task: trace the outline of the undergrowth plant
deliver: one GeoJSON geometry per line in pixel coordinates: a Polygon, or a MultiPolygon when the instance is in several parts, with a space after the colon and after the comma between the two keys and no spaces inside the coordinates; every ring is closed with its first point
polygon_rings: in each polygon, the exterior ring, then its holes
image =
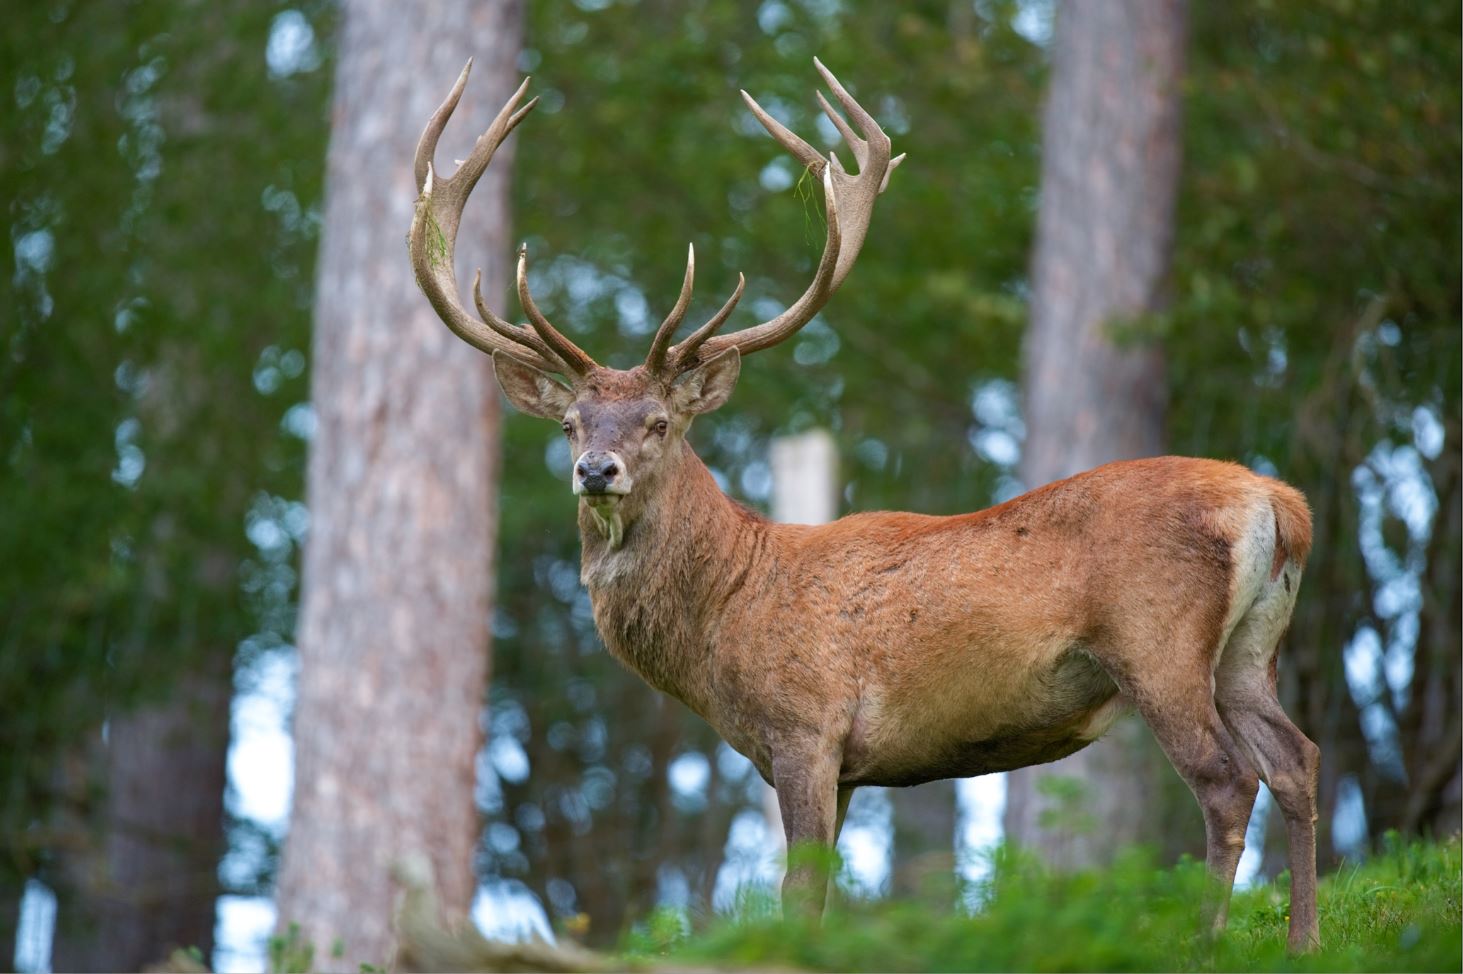
{"type": "Polygon", "coordinates": [[[1406,842],[1391,837],[1381,852],[1364,863],[1349,863],[1325,878],[1319,889],[1322,950],[1298,957],[1285,952],[1289,875],[1233,894],[1228,931],[1217,939],[1200,928],[1201,902],[1214,891],[1201,863],[1186,861],[1171,869],[1155,868],[1151,854],[1135,849],[1108,869],[1065,874],[1053,873],[1028,856],[1007,848],[992,852],[985,880],[933,891],[917,900],[872,900],[851,895],[847,882],[822,923],[779,919],[765,893],[744,890],[733,913],[698,924],[664,910],[636,928],[624,945],[626,962],[680,961],[729,969],[767,967],[852,971],[1274,970],[1279,971],[1458,971],[1463,968],[1463,861],[1457,836],[1442,843],[1406,842]]]}

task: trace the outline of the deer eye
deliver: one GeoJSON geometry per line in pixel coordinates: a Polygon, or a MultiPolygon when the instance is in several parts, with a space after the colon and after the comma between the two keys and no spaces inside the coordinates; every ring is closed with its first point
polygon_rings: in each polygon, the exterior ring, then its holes
{"type": "Polygon", "coordinates": [[[660,436],[666,436],[668,429],[668,422],[663,419],[656,422],[653,427],[655,433],[660,436]]]}
{"type": "Polygon", "coordinates": [[[565,421],[560,425],[566,437],[572,437],[573,433],[573,427],[572,423],[568,421],[565,421]]]}

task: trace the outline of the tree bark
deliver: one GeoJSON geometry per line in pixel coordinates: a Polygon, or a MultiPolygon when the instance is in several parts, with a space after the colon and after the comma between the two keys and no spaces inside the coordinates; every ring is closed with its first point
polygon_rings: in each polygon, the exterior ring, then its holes
{"type": "Polygon", "coordinates": [[[179,677],[165,702],[112,718],[99,757],[102,767],[102,820],[82,833],[94,839],[64,853],[63,883],[58,892],[58,928],[52,952],[52,969],[67,971],[137,970],[166,959],[175,949],[197,947],[207,958],[213,949],[219,861],[224,847],[223,810],[232,679],[231,650],[209,656],[196,672],[179,677]]]}
{"type": "MultiPolygon", "coordinates": [[[[469,56],[476,57],[473,79],[436,155],[440,167],[464,157],[515,85],[523,8],[519,2],[399,4],[383,0],[355,0],[344,5],[316,299],[312,394],[318,421],[307,474],[312,523],[304,560],[299,646],[301,666],[295,723],[296,787],[277,895],[280,928],[296,923],[315,948],[316,969],[357,970],[359,964],[389,965],[393,952],[394,867],[422,856],[431,863],[439,902],[448,919],[465,917],[475,891],[474,856],[481,829],[473,793],[488,673],[500,415],[488,359],[453,336],[435,316],[413,281],[404,242],[416,195],[411,162],[420,132],[469,56]]],[[[477,187],[459,244],[459,280],[480,262],[489,302],[505,294],[510,142],[477,187]]]]}
{"type": "MultiPolygon", "coordinates": [[[[1162,453],[1165,440],[1166,383],[1162,350],[1152,341],[1118,335],[1126,323],[1160,309],[1172,252],[1175,202],[1181,155],[1181,84],[1186,27],[1184,0],[1111,0],[1062,6],[1052,46],[1052,75],[1044,119],[1041,202],[1032,273],[1032,317],[1024,349],[1023,375],[1027,437],[1020,470],[1024,483],[1032,488],[1106,462],[1162,453]]],[[[1153,763],[1140,739],[1147,736],[1135,721],[1124,721],[1106,739],[1057,764],[1013,772],[1008,783],[1006,835],[1069,868],[1101,863],[1124,843],[1162,840],[1151,802],[1153,763]],[[1076,780],[1079,789],[1052,780],[1058,777],[1076,780]]]]}

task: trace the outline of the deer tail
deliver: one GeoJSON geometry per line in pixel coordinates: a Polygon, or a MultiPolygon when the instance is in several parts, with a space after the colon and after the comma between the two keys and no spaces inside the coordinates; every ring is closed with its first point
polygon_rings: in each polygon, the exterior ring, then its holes
{"type": "Polygon", "coordinates": [[[1276,537],[1274,559],[1271,575],[1272,579],[1276,577],[1287,561],[1300,566],[1304,566],[1312,545],[1312,522],[1310,508],[1303,494],[1286,483],[1273,479],[1268,481],[1271,503],[1276,525],[1276,537]]]}

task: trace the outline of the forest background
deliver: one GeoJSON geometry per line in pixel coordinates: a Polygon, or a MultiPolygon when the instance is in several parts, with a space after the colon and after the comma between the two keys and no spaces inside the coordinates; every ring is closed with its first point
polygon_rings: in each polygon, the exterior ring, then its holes
{"type": "MultiPolygon", "coordinates": [[[[199,945],[223,967],[250,962],[249,917],[270,928],[293,769],[286,724],[295,694],[303,545],[323,511],[306,506],[306,458],[336,395],[350,395],[350,338],[324,345],[311,322],[376,304],[425,305],[416,291],[364,274],[322,302],[328,140],[344,116],[349,11],[327,2],[46,3],[21,4],[0,28],[0,180],[11,257],[0,290],[0,965],[156,955],[162,942],[199,945]]],[[[468,95],[479,111],[494,110],[509,78],[532,72],[542,102],[506,157],[492,254],[459,244],[504,300],[510,241],[529,241],[541,303],[580,343],[616,366],[636,362],[680,280],[685,241],[695,240],[705,304],[746,271],[749,308],[774,312],[806,283],[822,237],[818,200],[739,103],[742,86],[795,128],[832,143],[810,100],[815,53],[842,75],[906,151],[853,277],[826,312],[787,347],[749,362],[731,406],[697,422],[692,442],[734,498],[767,508],[772,438],[823,428],[840,449],[840,510],[970,511],[1020,493],[1033,388],[1021,388],[1041,190],[1043,106],[1059,9],[1041,0],[913,3],[536,1],[493,8],[494,43],[465,30],[379,71],[421,91],[400,123],[414,135],[469,53],[513,41],[468,95]]],[[[1166,452],[1233,459],[1300,486],[1315,509],[1317,545],[1281,659],[1282,701],[1323,750],[1320,864],[1365,855],[1387,831],[1450,835],[1460,817],[1460,17],[1455,5],[1245,0],[1188,9],[1176,208],[1161,301],[1109,326],[1112,345],[1162,355],[1153,401],[1166,452]]],[[[491,389],[474,412],[420,428],[404,442],[483,451],[482,594],[464,593],[480,633],[451,652],[491,655],[479,755],[453,772],[480,816],[464,858],[476,913],[503,928],[545,922],[608,944],[659,904],[699,913],[731,904],[738,882],[767,879],[771,852],[757,775],[681,705],[660,698],[602,653],[580,584],[563,443],[553,424],[500,413],[491,389]]],[[[1001,792],[940,786],[861,796],[851,820],[871,897],[895,893],[909,863],[964,849],[965,824],[1001,792]]],[[[1169,859],[1202,847],[1198,810],[1138,733],[1130,743],[1147,802],[1142,837],[1169,859]]],[[[1080,775],[1043,786],[1048,831],[1097,834],[1080,775]]],[[[1283,831],[1262,798],[1252,830],[1260,876],[1283,868],[1283,831]]],[[[388,398],[427,395],[436,372],[385,374],[388,398]]],[[[365,792],[413,792],[400,767],[365,792]]],[[[426,662],[402,693],[450,678],[426,662]]],[[[444,342],[437,353],[471,371],[472,350],[444,342]]],[[[405,271],[404,221],[385,230],[405,271]]],[[[361,233],[376,232],[382,212],[360,207],[361,233]]]]}

